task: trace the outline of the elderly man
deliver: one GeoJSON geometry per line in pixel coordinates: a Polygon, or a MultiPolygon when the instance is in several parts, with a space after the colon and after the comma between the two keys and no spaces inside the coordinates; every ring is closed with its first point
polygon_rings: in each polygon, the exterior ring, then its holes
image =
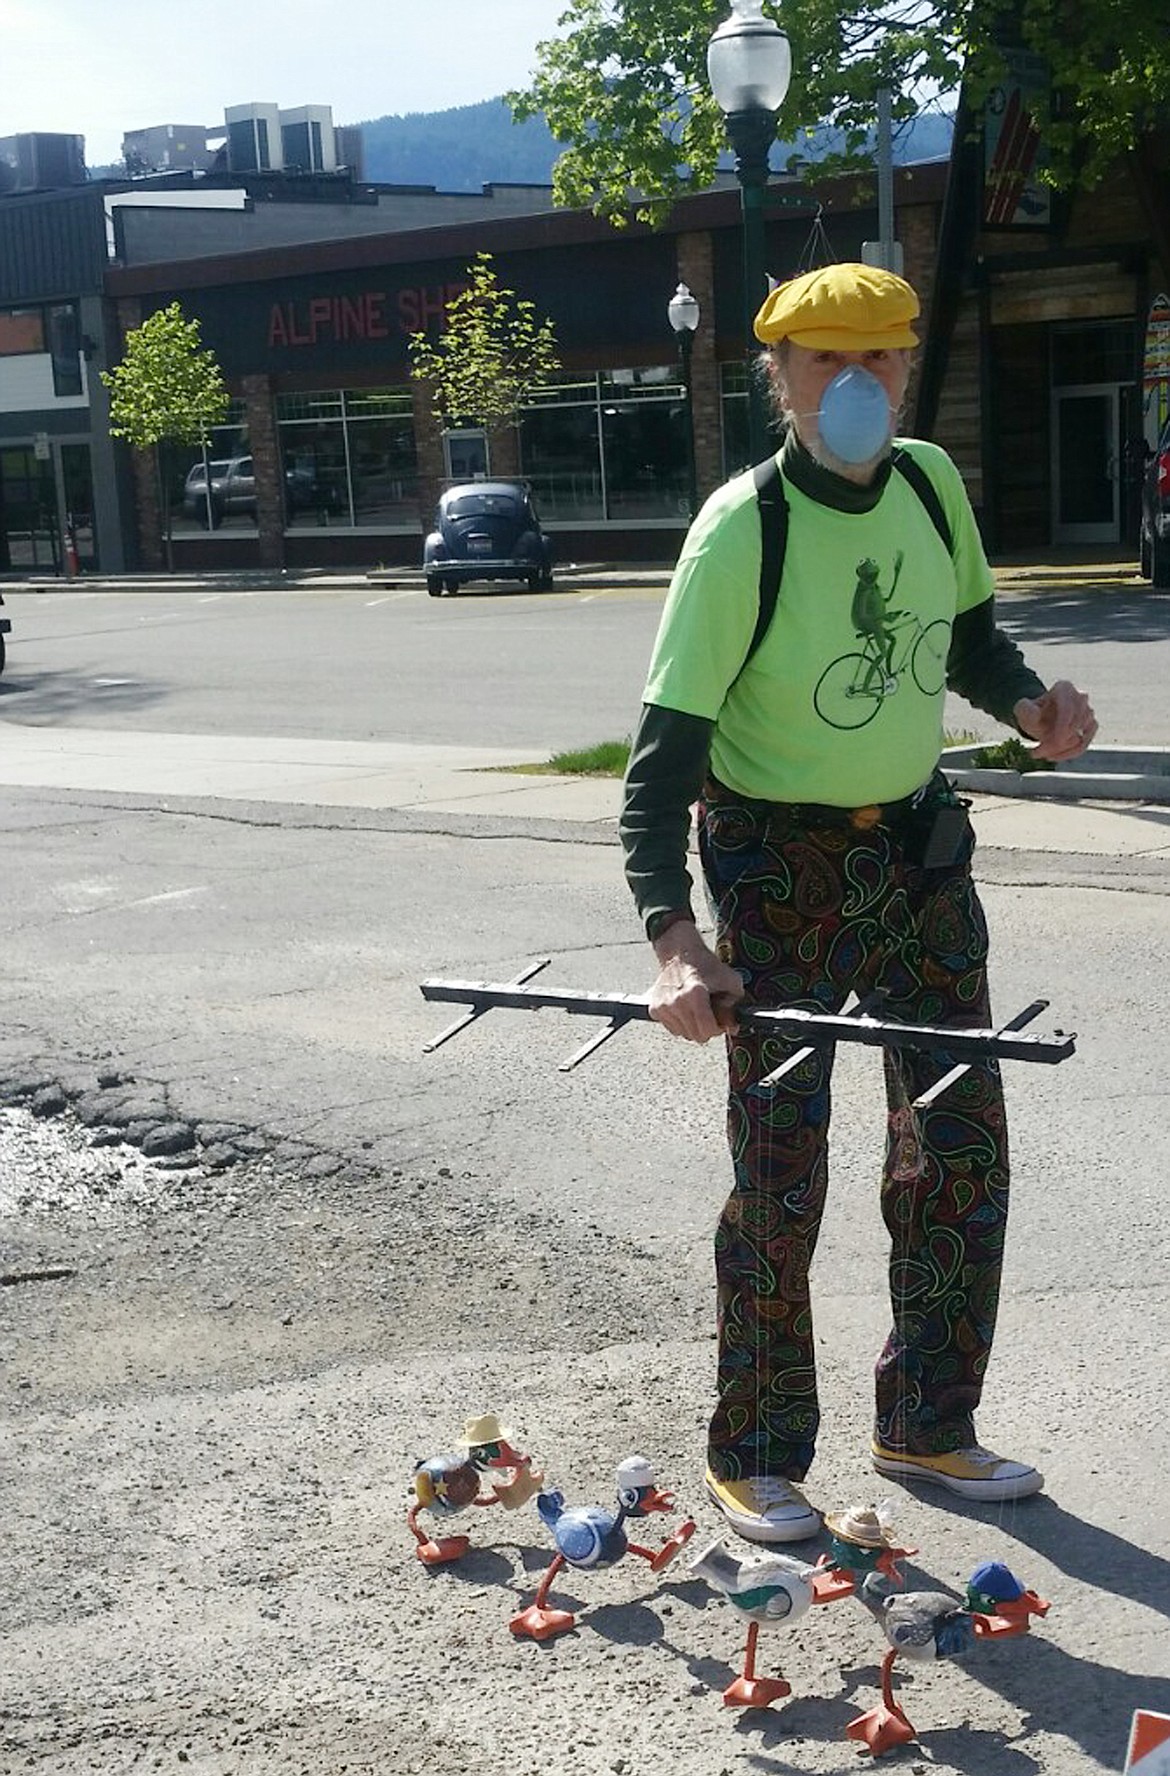
{"type": "MultiPolygon", "coordinates": [[[[707,1490],[732,1527],[752,1541],[795,1541],[816,1533],[820,1518],[797,1486],[811,1466],[819,1424],[808,1273],[825,1201],[832,1051],[823,1048],[772,1084],[765,1079],[792,1051],[779,1039],[736,1029],[736,1002],[838,1013],[852,994],[883,993],[886,1014],[901,1020],[972,1027],[989,1023],[986,925],[969,869],[973,840],[964,807],[939,769],[945,685],[1031,739],[1041,758],[1075,758],[1097,730],[1088,699],[1066,681],[1046,687],[995,625],[992,579],[958,470],[937,446],[893,437],[907,385],[918,298],[901,277],[860,264],[837,264],[796,278],[772,291],[755,320],[775,407],[788,428],[776,462],[734,479],[710,497],[687,535],[662,617],[626,782],[621,826],[627,876],[659,963],[651,1014],[673,1034],[698,1043],[725,1034],[729,1061],[728,1130],[735,1182],[715,1235],[719,1328],[717,1403],[710,1427],[707,1490]],[[698,801],[702,867],[715,919],[714,950],[696,928],[686,856],[690,805],[698,801]]],[[[1043,1486],[1037,1470],[980,1446],[974,1427],[996,1316],[1008,1198],[1008,1157],[1001,1087],[994,1062],[977,1064],[937,1104],[916,1115],[910,1103],[950,1065],[945,1057],[886,1051],[887,1132],[881,1208],[890,1237],[892,1328],[877,1365],[873,1464],[882,1475],[933,1482],[967,1498],[1018,1499],[1043,1486]]]]}

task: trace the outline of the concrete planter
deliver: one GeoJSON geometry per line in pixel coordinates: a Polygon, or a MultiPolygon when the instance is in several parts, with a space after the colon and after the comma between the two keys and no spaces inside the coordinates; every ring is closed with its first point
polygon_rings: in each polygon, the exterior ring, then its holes
{"type": "Polygon", "coordinates": [[[943,749],[942,767],[961,789],[1016,798],[1037,797],[1047,799],[1078,800],[1110,799],[1170,805],[1170,749],[1119,746],[1090,749],[1088,753],[1053,770],[1021,773],[1013,770],[981,768],[970,762],[985,742],[943,749]]]}

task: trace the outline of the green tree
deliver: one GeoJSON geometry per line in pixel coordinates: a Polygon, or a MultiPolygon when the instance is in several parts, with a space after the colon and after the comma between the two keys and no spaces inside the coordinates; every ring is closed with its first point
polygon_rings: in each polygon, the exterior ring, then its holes
{"type": "Polygon", "coordinates": [[[482,426],[489,435],[517,425],[523,407],[532,390],[560,370],[552,321],[538,318],[535,305],[498,284],[491,253],[480,252],[466,271],[467,285],[448,305],[445,330],[435,339],[420,331],[408,340],[412,376],[429,385],[434,415],[443,428],[463,422],[482,426]]]}
{"type": "MultiPolygon", "coordinates": [[[[1052,72],[1052,99],[1043,116],[1053,183],[1093,182],[1118,153],[1132,146],[1170,102],[1170,67],[1165,0],[1016,0],[1008,6],[980,0],[855,0],[847,9],[834,0],[765,0],[765,9],[790,39],[794,77],[777,126],[781,139],[791,140],[803,130],[827,123],[842,133],[844,148],[831,165],[873,164],[867,134],[875,123],[878,88],[891,89],[895,122],[908,120],[966,79],[969,98],[976,107],[1004,72],[999,42],[1007,37],[1045,58],[1052,72]]],[[[727,144],[724,123],[707,85],[706,52],[711,33],[728,11],[724,0],[569,0],[559,37],[540,43],[531,86],[505,96],[518,122],[542,112],[564,150],[553,171],[556,201],[618,219],[633,200],[645,220],[660,220],[677,196],[710,183],[727,144]]]]}
{"type": "MultiPolygon", "coordinates": [[[[126,333],[124,359],[100,376],[110,395],[110,432],[140,450],[154,451],[168,569],[173,569],[172,518],[165,457],[173,445],[201,446],[206,454],[213,428],[224,420],[230,398],[214,353],[201,347],[199,321],[186,319],[177,301],[149,316],[139,327],[126,333]]],[[[204,495],[210,500],[210,482],[206,482],[204,495]]]]}

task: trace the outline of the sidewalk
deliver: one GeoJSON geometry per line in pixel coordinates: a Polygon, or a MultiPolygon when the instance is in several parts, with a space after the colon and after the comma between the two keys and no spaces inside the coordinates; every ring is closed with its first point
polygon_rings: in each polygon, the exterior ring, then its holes
{"type": "MultiPolygon", "coordinates": [[[[153,732],[31,727],[0,720],[0,784],[17,787],[245,802],[562,822],[611,831],[616,827],[620,790],[617,780],[516,772],[515,766],[536,763],[531,754],[513,749],[200,735],[153,732]]],[[[1170,806],[1151,803],[1052,801],[979,795],[972,811],[979,842],[986,847],[1091,856],[1170,858],[1170,806]]]]}
{"type": "MultiPolygon", "coordinates": [[[[72,580],[49,573],[22,576],[0,574],[0,594],[82,592],[150,593],[296,591],[316,592],[350,591],[368,588],[408,590],[425,595],[425,581],[421,568],[405,565],[376,569],[354,568],[347,570],[304,569],[177,572],[172,575],[153,572],[118,575],[84,574],[72,580]]],[[[567,562],[554,567],[557,589],[563,591],[577,587],[642,586],[667,588],[672,570],[668,564],[636,563],[567,562]]],[[[500,581],[501,588],[521,593],[527,589],[500,581]]]]}
{"type": "MultiPolygon", "coordinates": [[[[23,577],[0,574],[0,592],[142,592],[146,593],[295,591],[316,592],[352,591],[369,587],[425,593],[422,569],[405,564],[386,568],[251,570],[83,575],[72,581],[47,573],[23,577]]],[[[1009,557],[992,563],[997,589],[1005,595],[1071,591],[1091,587],[1106,592],[1152,590],[1139,574],[1136,560],[1124,554],[1095,556],[1091,551],[1067,551],[1032,557],[1009,557]]],[[[557,588],[665,588],[670,584],[671,563],[568,562],[554,565],[557,588]]]]}

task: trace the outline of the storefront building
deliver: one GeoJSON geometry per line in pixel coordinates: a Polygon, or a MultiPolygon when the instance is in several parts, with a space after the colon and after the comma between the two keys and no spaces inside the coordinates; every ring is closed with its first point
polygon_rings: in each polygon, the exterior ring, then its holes
{"type": "MultiPolygon", "coordinates": [[[[664,229],[613,228],[582,212],[558,212],[515,192],[492,213],[438,225],[349,223],[343,238],[302,239],[245,251],[207,251],[213,230],[245,237],[249,218],[201,218],[136,211],[132,252],[111,266],[90,238],[85,263],[32,267],[15,299],[0,285],[0,570],[27,566],[44,533],[26,516],[48,498],[92,520],[78,531],[85,566],[158,568],[169,520],[175,566],[296,568],[417,564],[441,482],[489,471],[528,478],[562,560],[670,560],[690,511],[690,437],[700,497],[746,463],[748,358],[744,332],[739,188],[731,183],[680,202],[664,229]],[[499,279],[554,321],[562,372],[534,394],[517,429],[489,442],[474,425],[443,433],[409,368],[408,337],[439,329],[476,253],[490,251],[499,279]],[[198,321],[229,382],[233,407],[212,443],[213,476],[225,498],[209,513],[197,452],[169,452],[161,497],[153,462],[110,442],[96,363],[117,361],[126,330],[175,299],[198,321]],[[698,297],[701,311],[685,385],[666,308],[680,280],[698,297]],[[77,350],[55,310],[72,305],[77,350]],[[48,432],[52,473],[35,467],[48,432]]],[[[988,546],[997,553],[1091,544],[1135,551],[1141,466],[1151,421],[1170,391],[1149,373],[1148,316],[1165,311],[1170,272],[1170,141],[1153,137],[1098,190],[1059,200],[987,137],[951,159],[895,169],[894,221],[907,275],[923,297],[922,342],[905,428],[941,442],[963,470],[988,546]]],[[[774,180],[765,209],[766,264],[777,279],[829,258],[858,258],[879,233],[874,183],[852,177],[811,186],[774,180]]]]}
{"type": "MultiPolygon", "coordinates": [[[[488,472],[525,476],[562,559],[668,559],[676,550],[690,512],[688,422],[693,418],[697,480],[701,495],[745,463],[747,431],[739,193],[733,186],[684,201],[661,232],[633,224],[619,233],[585,213],[555,213],[207,260],[116,269],[106,280],[124,330],[173,300],[200,321],[203,341],[216,352],[235,397],[230,423],[213,440],[219,464],[245,462],[249,490],[208,534],[206,504],[182,493],[194,456],[170,475],[174,535],[183,562],[301,566],[419,561],[421,533],[443,480],[488,472]],[[443,433],[410,370],[407,342],[413,332],[442,328],[446,305],[463,286],[471,259],[490,251],[498,278],[554,322],[563,370],[534,394],[515,433],[489,440],[474,425],[443,433]],[[690,361],[690,405],[666,308],[680,280],[699,298],[701,318],[690,361]]],[[[856,181],[839,181],[819,191],[777,186],[767,220],[769,264],[778,278],[798,270],[817,214],[836,257],[858,257],[877,227],[873,207],[856,206],[856,181]]],[[[900,170],[898,217],[910,275],[928,289],[946,165],[934,163],[900,170]]],[[[161,528],[146,475],[141,482],[143,560],[161,528]]]]}
{"type": "Polygon", "coordinates": [[[63,572],[69,547],[81,569],[92,569],[100,559],[111,571],[121,571],[134,556],[133,510],[126,465],[110,439],[104,391],[94,371],[105,345],[104,333],[110,306],[102,291],[108,257],[101,191],[84,187],[57,193],[0,197],[0,572],[63,572]]]}

